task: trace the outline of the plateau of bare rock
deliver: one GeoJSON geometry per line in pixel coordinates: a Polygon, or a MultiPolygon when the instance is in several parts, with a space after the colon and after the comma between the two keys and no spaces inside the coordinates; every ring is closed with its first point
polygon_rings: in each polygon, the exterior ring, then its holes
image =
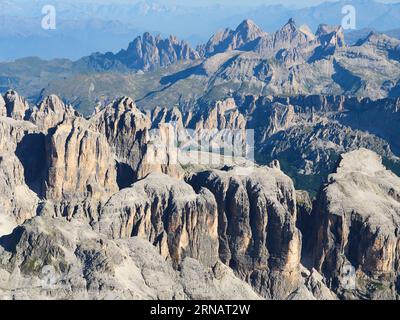
{"type": "Polygon", "coordinates": [[[351,298],[382,299],[395,299],[398,295],[398,268],[399,258],[398,245],[399,241],[400,207],[399,200],[400,178],[385,168],[382,164],[382,159],[377,154],[366,149],[361,149],[346,154],[342,156],[336,171],[328,177],[328,182],[321,190],[317,198],[314,215],[315,237],[312,243],[312,250],[316,269],[324,275],[331,286],[344,297],[351,298]]]}
{"type": "Polygon", "coordinates": [[[170,300],[199,299],[261,299],[249,286],[237,278],[230,269],[222,265],[214,271],[204,267],[195,260],[185,259],[182,263],[181,271],[174,270],[171,264],[163,258],[149,242],[138,238],[119,240],[110,240],[95,232],[87,225],[78,221],[69,222],[60,218],[52,218],[36,217],[15,229],[11,235],[0,238],[0,299],[43,299],[72,300],[83,299],[106,300],[124,299],[149,300],[166,299],[170,300]]]}

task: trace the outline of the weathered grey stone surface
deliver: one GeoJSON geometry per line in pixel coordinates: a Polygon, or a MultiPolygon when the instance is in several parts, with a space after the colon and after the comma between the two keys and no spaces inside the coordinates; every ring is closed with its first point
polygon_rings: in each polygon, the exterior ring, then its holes
{"type": "Polygon", "coordinates": [[[5,93],[3,97],[5,102],[6,112],[7,110],[7,116],[12,118],[16,120],[24,120],[26,116],[29,109],[29,105],[27,101],[22,97],[18,95],[18,93],[12,90],[10,90],[5,93]]]}
{"type": "Polygon", "coordinates": [[[278,169],[266,168],[244,168],[236,167],[224,171],[216,170],[195,174],[189,181],[196,189],[202,187],[208,188],[214,195],[218,205],[218,233],[220,242],[219,253],[221,260],[232,268],[240,278],[247,280],[263,297],[284,299],[298,286],[300,275],[299,271],[301,250],[301,236],[299,231],[296,227],[296,195],[292,181],[278,169]]]}
{"type": "Polygon", "coordinates": [[[11,233],[14,227],[35,215],[37,205],[39,200],[35,193],[29,189],[26,184],[24,167],[16,154],[18,144],[24,139],[24,135],[31,133],[36,132],[36,127],[27,122],[14,120],[10,118],[0,117],[0,236],[6,234],[11,233]]]}
{"type": "Polygon", "coordinates": [[[42,131],[46,131],[50,129],[55,127],[66,119],[71,118],[78,116],[75,110],[69,105],[65,105],[60,99],[60,98],[54,95],[52,95],[45,98],[38,106],[33,108],[28,120],[33,123],[42,131]]]}
{"type": "Polygon", "coordinates": [[[46,136],[45,148],[46,158],[43,192],[45,200],[55,201],[59,205],[55,211],[57,216],[66,216],[71,217],[77,215],[89,218],[91,220],[96,219],[98,214],[98,204],[104,202],[114,193],[118,191],[117,178],[117,172],[115,158],[105,136],[91,129],[88,121],[82,118],[75,118],[66,120],[46,136]],[[76,209],[81,207],[86,208],[84,211],[76,209]]]}
{"type": "Polygon", "coordinates": [[[354,278],[356,286],[349,292],[344,291],[343,295],[368,298],[394,298],[398,296],[395,285],[398,275],[399,255],[400,199],[400,178],[384,167],[381,159],[377,154],[365,149],[360,150],[343,155],[336,172],[330,175],[327,183],[318,196],[315,211],[315,237],[311,244],[313,248],[316,269],[326,276],[328,282],[339,292],[344,289],[343,279],[349,266],[355,270],[354,278]]]}
{"type": "Polygon", "coordinates": [[[195,260],[184,259],[181,271],[175,271],[169,262],[159,255],[149,242],[136,238],[114,241],[108,239],[94,232],[90,227],[77,221],[71,222],[62,219],[36,217],[19,227],[9,236],[0,238],[0,299],[189,299],[260,299],[258,295],[246,284],[234,276],[227,267],[221,266],[217,273],[204,267],[195,260]]]}
{"type": "Polygon", "coordinates": [[[136,183],[130,188],[122,190],[111,198],[104,207],[101,212],[98,226],[100,231],[112,238],[125,238],[135,236],[142,237],[154,244],[162,255],[171,259],[177,264],[186,256],[193,257],[208,266],[214,266],[218,258],[218,235],[217,231],[218,223],[217,205],[213,196],[208,190],[203,189],[197,194],[191,186],[181,181],[162,174],[153,173],[144,179],[136,183]]]}
{"type": "Polygon", "coordinates": [[[0,93],[0,115],[1,117],[6,116],[7,116],[7,111],[5,102],[3,97],[0,93]]]}

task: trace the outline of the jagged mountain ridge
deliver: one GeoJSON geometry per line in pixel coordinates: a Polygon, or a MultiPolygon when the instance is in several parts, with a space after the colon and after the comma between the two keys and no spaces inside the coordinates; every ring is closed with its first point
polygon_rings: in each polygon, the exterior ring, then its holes
{"type": "MultiPolygon", "coordinates": [[[[185,41],[178,41],[176,37],[171,36],[163,40],[159,35],[154,37],[149,33],[145,33],[130,43],[127,50],[122,50],[116,54],[108,53],[104,55],[97,54],[84,58],[84,61],[92,62],[104,60],[104,63],[95,64],[91,65],[98,70],[108,70],[119,67],[118,62],[130,69],[146,71],[164,67],[179,61],[194,60],[236,50],[241,51],[251,51],[259,54],[264,58],[278,57],[278,52],[285,49],[291,49],[311,45],[306,51],[312,51],[317,45],[344,47],[344,37],[343,30],[339,27],[335,28],[324,25],[320,25],[315,35],[306,25],[297,28],[295,20],[291,19],[279,30],[270,34],[265,32],[251,20],[242,21],[235,30],[227,29],[218,32],[212,36],[206,44],[199,45],[196,49],[192,49],[185,41]]],[[[279,56],[285,55],[280,52],[279,56]]]]}
{"type": "Polygon", "coordinates": [[[245,18],[250,18],[255,21],[265,30],[271,32],[279,28],[283,22],[292,17],[301,24],[307,23],[314,31],[321,22],[338,25],[343,17],[341,10],[344,5],[351,4],[357,9],[357,28],[374,28],[381,31],[398,28],[399,4],[378,2],[373,0],[331,1],[314,6],[299,8],[283,4],[254,6],[211,5],[191,6],[187,2],[183,5],[169,5],[151,1],[135,3],[120,1],[107,4],[102,1],[84,0],[78,8],[71,3],[59,0],[53,1],[58,10],[58,30],[50,34],[42,30],[38,22],[42,17],[37,9],[47,4],[45,0],[38,0],[31,4],[24,1],[14,0],[12,1],[3,1],[0,20],[5,22],[2,27],[3,33],[0,40],[3,49],[0,56],[7,59],[36,55],[42,58],[62,58],[76,59],[99,50],[117,50],[132,39],[132,33],[153,30],[167,35],[172,34],[196,44],[205,42],[216,29],[226,26],[233,26],[245,18]],[[10,42],[19,44],[11,47],[10,42]],[[75,17],[81,17],[78,22],[75,17]],[[49,47],[49,42],[55,45],[49,47]]]}
{"type": "Polygon", "coordinates": [[[180,61],[193,60],[199,59],[200,57],[196,50],[192,49],[188,43],[184,41],[180,41],[175,37],[171,36],[166,39],[162,39],[159,35],[155,37],[147,32],[132,41],[126,50],[121,50],[115,55],[110,52],[104,54],[95,54],[82,59],[75,63],[75,68],[81,68],[92,69],[98,71],[104,71],[112,69],[121,69],[125,68],[129,69],[147,71],[169,66],[180,61]]]}
{"type": "MultiPolygon", "coordinates": [[[[177,108],[157,108],[151,111],[140,110],[131,98],[118,99],[91,117],[88,127],[92,130],[103,132],[117,157],[121,168],[128,163],[130,168],[129,179],[139,178],[152,171],[159,171],[179,177],[183,174],[180,166],[144,166],[145,160],[153,151],[146,152],[145,136],[148,130],[156,128],[161,124],[173,120],[179,127],[195,130],[199,128],[209,129],[215,127],[219,129],[254,130],[255,148],[255,158],[258,163],[267,164],[278,158],[284,169],[294,180],[297,187],[315,194],[328,173],[332,171],[335,166],[340,154],[363,147],[371,149],[383,157],[385,164],[398,173],[400,149],[398,141],[399,99],[387,98],[375,101],[367,98],[354,98],[342,96],[301,96],[288,98],[269,96],[239,95],[213,104],[203,105],[188,111],[177,108]],[[136,124],[133,128],[131,122],[136,124]],[[130,148],[120,147],[126,145],[130,148]]],[[[47,130],[56,124],[77,115],[70,106],[65,112],[58,98],[51,96],[37,107],[31,108],[26,101],[11,91],[4,96],[6,101],[19,101],[15,108],[18,112],[11,110],[11,102],[4,103],[9,106],[9,115],[14,114],[19,119],[33,120],[41,130],[47,130]],[[49,113],[42,110],[48,104],[52,106],[49,113]]],[[[73,121],[72,128],[78,124],[73,121]]]]}
{"type": "Polygon", "coordinates": [[[74,105],[87,115],[91,114],[93,106],[98,102],[104,105],[121,95],[133,96],[140,107],[152,109],[157,106],[168,107],[175,105],[192,108],[204,100],[210,103],[231,96],[232,92],[244,94],[286,96],[306,94],[335,95],[348,95],[375,99],[398,96],[400,75],[399,48],[400,40],[380,34],[372,33],[352,46],[347,45],[342,28],[320,25],[315,34],[306,26],[298,26],[291,18],[281,29],[273,33],[265,33],[253,21],[245,20],[234,30],[229,29],[215,34],[207,43],[195,49],[171,36],[165,39],[146,33],[132,42],[127,49],[118,53],[94,54],[74,62],[62,61],[36,61],[32,59],[0,64],[0,87],[17,89],[31,101],[42,100],[45,96],[55,93],[65,101],[74,105]],[[47,73],[38,72],[36,65],[47,73]]]}

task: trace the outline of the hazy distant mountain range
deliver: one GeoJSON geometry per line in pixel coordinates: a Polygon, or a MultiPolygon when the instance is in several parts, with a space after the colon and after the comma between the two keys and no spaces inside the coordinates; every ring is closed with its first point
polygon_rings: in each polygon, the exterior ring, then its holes
{"type": "Polygon", "coordinates": [[[241,21],[247,18],[252,19],[265,31],[272,32],[277,29],[292,17],[301,25],[307,23],[312,30],[316,30],[319,24],[324,23],[335,25],[340,24],[342,19],[341,8],[348,3],[355,5],[357,12],[357,29],[367,28],[381,31],[399,29],[400,11],[400,4],[385,4],[367,0],[328,2],[317,6],[298,9],[279,5],[249,6],[240,7],[216,5],[199,7],[168,5],[153,1],[134,3],[126,1],[107,3],[100,1],[82,1],[78,3],[56,0],[51,2],[57,8],[58,30],[45,31],[41,29],[41,9],[48,2],[43,0],[30,1],[10,0],[0,2],[0,60],[20,58],[30,56],[36,56],[47,59],[52,58],[65,58],[76,59],[96,51],[116,51],[137,34],[146,31],[160,33],[164,37],[172,34],[194,45],[206,42],[215,31],[227,27],[233,28],[241,21]]]}
{"type": "Polygon", "coordinates": [[[306,25],[299,25],[292,18],[275,32],[268,33],[251,20],[245,20],[235,28],[217,32],[205,43],[194,48],[188,43],[173,36],[166,38],[145,33],[131,41],[127,48],[115,53],[96,53],[74,61],[63,59],[46,61],[35,58],[26,58],[7,63],[0,63],[0,89],[14,88],[34,103],[47,95],[55,93],[65,101],[74,104],[77,109],[87,115],[91,114],[96,103],[106,104],[120,95],[134,96],[140,107],[151,109],[157,106],[191,108],[203,102],[208,103],[236,95],[275,95],[286,96],[315,94],[366,97],[374,99],[400,96],[400,40],[382,34],[371,32],[352,45],[347,45],[343,28],[320,24],[315,33],[306,25]]]}

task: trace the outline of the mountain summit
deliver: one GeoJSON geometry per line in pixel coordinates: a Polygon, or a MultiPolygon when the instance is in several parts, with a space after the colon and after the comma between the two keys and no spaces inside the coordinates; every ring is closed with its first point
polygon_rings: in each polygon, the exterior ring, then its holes
{"type": "Polygon", "coordinates": [[[146,33],[132,41],[127,48],[117,53],[97,53],[74,62],[70,61],[59,61],[51,62],[28,59],[0,65],[0,88],[15,88],[34,101],[56,92],[67,102],[72,103],[89,116],[93,111],[93,107],[98,101],[104,105],[119,95],[129,95],[137,97],[138,106],[151,109],[160,106],[178,105],[192,108],[200,98],[212,101],[226,98],[229,93],[242,94],[257,94],[288,95],[309,94],[367,96],[373,99],[398,96],[400,85],[400,41],[383,35],[372,35],[352,46],[346,45],[343,27],[321,24],[314,33],[307,25],[300,25],[290,18],[277,32],[266,33],[251,20],[244,20],[234,29],[225,29],[214,34],[207,43],[194,49],[187,43],[172,36],[164,38],[146,33]],[[30,72],[32,65],[40,66],[47,71],[39,76],[30,72]]]}
{"type": "Polygon", "coordinates": [[[242,21],[235,30],[236,34],[240,34],[243,35],[243,39],[246,41],[253,40],[260,36],[261,36],[266,33],[259,27],[259,26],[255,24],[255,22],[249,19],[245,19],[247,20],[242,21]]]}
{"type": "Polygon", "coordinates": [[[97,70],[106,69],[106,70],[115,68],[122,69],[126,68],[130,69],[147,71],[169,66],[180,61],[195,60],[199,58],[199,55],[187,42],[178,40],[174,35],[164,39],[159,35],[155,36],[146,31],[142,36],[139,36],[132,41],[126,50],[124,49],[116,54],[109,53],[103,54],[94,54],[81,60],[87,67],[97,70]]]}
{"type": "Polygon", "coordinates": [[[267,35],[267,33],[265,32],[251,20],[247,19],[240,23],[235,30],[227,29],[218,32],[210,38],[210,40],[204,46],[200,46],[199,49],[201,55],[209,56],[218,53],[224,52],[230,50],[234,50],[239,49],[243,46],[256,39],[267,35]]]}

